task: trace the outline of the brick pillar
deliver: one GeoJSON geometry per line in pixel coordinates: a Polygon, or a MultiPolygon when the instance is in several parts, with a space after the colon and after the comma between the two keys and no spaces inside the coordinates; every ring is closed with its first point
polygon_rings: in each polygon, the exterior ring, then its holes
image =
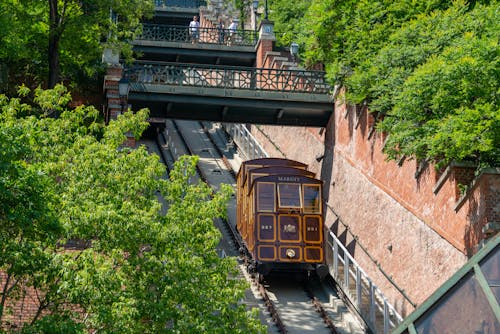
{"type": "Polygon", "coordinates": [[[102,62],[107,65],[106,72],[104,79],[104,86],[103,90],[105,95],[105,99],[104,114],[106,123],[113,119],[116,119],[121,112],[122,108],[122,102],[120,99],[118,87],[118,83],[123,74],[123,67],[119,61],[119,54],[116,50],[108,49],[103,50],[102,62]]]}
{"type": "Polygon", "coordinates": [[[123,67],[120,65],[116,65],[114,66],[108,66],[106,70],[106,74],[104,78],[104,86],[105,102],[106,104],[104,109],[105,111],[105,118],[107,124],[111,120],[116,119],[119,114],[121,114],[122,108],[122,102],[119,95],[119,82],[122,76],[123,71],[123,67]]]}
{"type": "MultiPolygon", "coordinates": [[[[119,94],[119,82],[123,75],[123,66],[119,61],[119,53],[109,49],[105,49],[101,61],[107,65],[106,72],[104,79],[104,88],[105,100],[104,113],[106,124],[115,119],[122,113],[122,109],[128,109],[128,103],[127,98],[121,98],[119,94]]],[[[130,147],[135,147],[136,141],[130,132],[126,133],[127,138],[124,145],[130,147]]]]}
{"type": "Polygon", "coordinates": [[[274,41],[276,40],[274,33],[274,22],[267,20],[262,20],[259,29],[259,39],[256,48],[256,67],[259,68],[263,67],[265,61],[266,53],[273,50],[274,41]]]}

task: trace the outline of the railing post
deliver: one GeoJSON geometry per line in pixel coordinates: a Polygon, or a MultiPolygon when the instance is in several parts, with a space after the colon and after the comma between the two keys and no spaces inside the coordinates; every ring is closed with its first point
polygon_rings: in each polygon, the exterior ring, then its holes
{"type": "Polygon", "coordinates": [[[384,334],[388,334],[389,332],[389,311],[388,307],[387,302],[384,297],[384,311],[383,309],[384,315],[384,334]]]}
{"type": "Polygon", "coordinates": [[[370,327],[372,331],[376,332],[378,318],[384,316],[383,325],[385,329],[385,333],[389,333],[390,329],[393,324],[390,317],[391,312],[401,323],[402,318],[392,306],[387,301],[383,295],[374,284],[344,246],[337,238],[333,232],[329,232],[333,242],[328,244],[333,250],[333,275],[335,280],[339,283],[340,287],[348,298],[357,309],[362,317],[370,327]],[[363,277],[365,277],[368,285],[368,310],[362,310],[363,282],[363,277]],[[349,288],[350,272],[349,272],[351,263],[355,271],[356,289],[356,299],[353,295],[349,288]],[[339,253],[339,249],[343,251],[344,271],[343,280],[338,267],[339,253]],[[376,294],[380,294],[383,305],[377,301],[376,294]]]}
{"type": "Polygon", "coordinates": [[[361,278],[361,274],[360,270],[358,266],[356,266],[356,289],[357,301],[357,305],[358,309],[361,309],[361,301],[362,303],[361,295],[362,291],[361,278]]]}
{"type": "Polygon", "coordinates": [[[333,260],[333,266],[335,278],[338,278],[338,244],[336,240],[334,238],[334,243],[333,260]]]}
{"type": "Polygon", "coordinates": [[[350,295],[349,286],[349,264],[350,260],[349,259],[348,254],[344,249],[344,283],[346,288],[350,295]]]}
{"type": "Polygon", "coordinates": [[[373,283],[370,280],[370,301],[369,316],[370,322],[371,322],[374,327],[375,325],[375,306],[376,308],[375,301],[375,296],[373,283]]]}

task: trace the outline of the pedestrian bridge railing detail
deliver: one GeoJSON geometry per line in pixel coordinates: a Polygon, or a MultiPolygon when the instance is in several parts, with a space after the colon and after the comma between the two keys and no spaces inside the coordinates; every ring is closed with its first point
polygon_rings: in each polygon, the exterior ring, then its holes
{"type": "Polygon", "coordinates": [[[205,6],[206,4],[206,0],[153,0],[155,7],[170,7],[191,8],[197,8],[201,6],[205,6]]]}
{"type": "Polygon", "coordinates": [[[328,94],[331,89],[325,80],[325,73],[320,71],[292,70],[211,65],[168,63],[144,63],[126,67],[124,75],[130,83],[137,83],[163,85],[190,86],[209,88],[237,89],[259,91],[270,91],[294,93],[328,94]]]}
{"type": "Polygon", "coordinates": [[[197,36],[195,41],[191,30],[192,28],[181,26],[171,25],[149,24],[144,23],[142,34],[136,39],[139,40],[190,43],[192,42],[233,46],[255,46],[258,40],[258,33],[253,30],[243,30],[239,29],[235,31],[231,31],[226,29],[202,27],[198,28],[197,36]]]}

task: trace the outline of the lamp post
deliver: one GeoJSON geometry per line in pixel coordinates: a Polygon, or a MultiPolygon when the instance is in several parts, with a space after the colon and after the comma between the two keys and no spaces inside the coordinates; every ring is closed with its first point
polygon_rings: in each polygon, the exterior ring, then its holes
{"type": "Polygon", "coordinates": [[[129,91],[130,87],[128,78],[124,77],[123,77],[119,80],[118,85],[118,87],[120,100],[121,110],[121,114],[123,114],[125,108],[125,104],[127,103],[129,91]]]}
{"type": "Polygon", "coordinates": [[[267,0],[265,0],[265,4],[264,19],[267,20],[268,20],[268,4],[267,0]]]}
{"type": "Polygon", "coordinates": [[[293,60],[295,63],[298,57],[299,51],[299,46],[296,42],[292,42],[290,46],[290,52],[293,60]]]}
{"type": "Polygon", "coordinates": [[[253,0],[252,5],[253,9],[254,21],[253,19],[254,26],[254,30],[257,30],[257,11],[259,3],[259,0],[253,0]]]}

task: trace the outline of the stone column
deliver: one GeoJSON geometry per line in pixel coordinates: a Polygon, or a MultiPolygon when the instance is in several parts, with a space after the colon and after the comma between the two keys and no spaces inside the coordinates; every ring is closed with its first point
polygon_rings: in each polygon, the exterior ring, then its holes
{"type": "Polygon", "coordinates": [[[271,21],[265,19],[261,21],[259,29],[259,39],[256,48],[256,67],[259,68],[263,67],[265,61],[266,53],[273,50],[274,41],[276,40],[274,32],[274,23],[271,21]]]}

